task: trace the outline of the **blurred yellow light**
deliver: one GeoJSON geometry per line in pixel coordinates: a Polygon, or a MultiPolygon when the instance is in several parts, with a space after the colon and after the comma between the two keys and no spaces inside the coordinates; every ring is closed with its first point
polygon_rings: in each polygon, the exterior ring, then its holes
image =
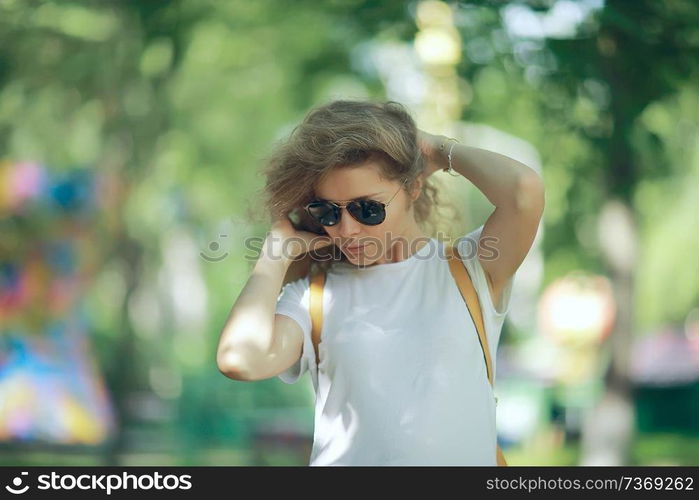
{"type": "Polygon", "coordinates": [[[417,5],[416,24],[420,28],[415,37],[415,49],[421,60],[428,64],[443,65],[454,65],[459,61],[461,52],[461,42],[459,34],[454,26],[451,8],[448,4],[440,1],[429,0],[421,2],[417,5]]]}
{"type": "Polygon", "coordinates": [[[543,294],[539,306],[539,321],[542,331],[561,343],[586,344],[597,342],[606,336],[611,330],[615,314],[613,294],[611,284],[606,277],[587,275],[581,272],[574,272],[552,283],[543,294]]]}
{"type": "Polygon", "coordinates": [[[452,33],[441,28],[431,28],[418,32],[415,38],[415,48],[420,58],[427,63],[432,64],[437,64],[454,65],[460,60],[460,39],[452,33]]]}

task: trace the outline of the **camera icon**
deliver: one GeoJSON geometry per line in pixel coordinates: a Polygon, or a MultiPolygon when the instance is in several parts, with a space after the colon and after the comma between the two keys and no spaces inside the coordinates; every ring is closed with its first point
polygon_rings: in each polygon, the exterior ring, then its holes
{"type": "Polygon", "coordinates": [[[7,491],[13,494],[23,494],[29,489],[29,485],[25,485],[23,488],[21,487],[23,480],[22,476],[28,475],[28,472],[21,472],[21,476],[18,476],[13,479],[12,482],[13,487],[9,485],[5,486],[7,491]]]}
{"type": "Polygon", "coordinates": [[[208,228],[199,228],[197,239],[200,251],[199,256],[206,261],[212,263],[217,263],[222,261],[236,252],[235,244],[239,241],[245,241],[246,237],[253,233],[253,227],[248,220],[243,217],[236,215],[231,215],[223,219],[212,222],[212,226],[208,228]]]}
{"type": "Polygon", "coordinates": [[[227,239],[223,241],[227,245],[228,241],[227,242],[228,234],[219,234],[218,239],[210,242],[207,247],[207,251],[205,253],[204,251],[200,252],[200,256],[205,260],[209,262],[219,262],[225,259],[229,254],[224,248],[226,245],[222,245],[222,241],[221,239],[227,239]]]}

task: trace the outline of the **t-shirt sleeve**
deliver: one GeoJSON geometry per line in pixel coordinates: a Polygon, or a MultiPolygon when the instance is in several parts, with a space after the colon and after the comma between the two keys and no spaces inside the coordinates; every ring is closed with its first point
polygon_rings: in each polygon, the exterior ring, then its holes
{"type": "MultiPolygon", "coordinates": [[[[478,257],[480,236],[484,226],[482,225],[474,230],[457,240],[459,253],[470,275],[480,301],[488,343],[494,364],[494,354],[499,344],[501,330],[506,316],[510,308],[512,291],[514,280],[514,274],[509,278],[504,287],[498,304],[493,304],[485,272],[478,257]]],[[[480,248],[487,248],[487,241],[480,248]]]]}
{"type": "Polygon", "coordinates": [[[282,314],[295,320],[302,329],[304,338],[302,352],[300,358],[286,370],[277,375],[283,382],[290,384],[297,382],[302,375],[311,367],[315,367],[315,353],[311,337],[311,321],[309,305],[309,278],[307,276],[288,283],[283,287],[277,299],[276,314],[282,314]]]}

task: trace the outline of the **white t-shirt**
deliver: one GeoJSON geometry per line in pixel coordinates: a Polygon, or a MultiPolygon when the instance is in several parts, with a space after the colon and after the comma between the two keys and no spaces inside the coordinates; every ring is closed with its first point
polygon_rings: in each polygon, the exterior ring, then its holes
{"type": "MultiPolygon", "coordinates": [[[[320,363],[317,371],[311,332],[309,305],[309,278],[305,277],[286,284],[279,294],[276,311],[297,321],[305,335],[301,359],[277,377],[288,384],[295,383],[308,370],[316,393],[313,444],[309,465],[496,465],[495,402],[477,332],[450,270],[444,251],[445,242],[432,238],[406,260],[361,268],[349,263],[335,263],[327,274],[323,297],[323,325],[319,347],[320,363]]],[[[476,288],[481,304],[494,372],[500,333],[509,306],[514,276],[507,282],[497,307],[493,305],[485,274],[477,255],[481,226],[457,241],[459,252],[476,288]]]]}

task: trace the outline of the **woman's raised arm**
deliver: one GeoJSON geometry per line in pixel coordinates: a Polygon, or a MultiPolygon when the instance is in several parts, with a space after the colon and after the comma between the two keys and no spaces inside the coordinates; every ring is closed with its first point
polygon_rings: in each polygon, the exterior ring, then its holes
{"type": "Polygon", "coordinates": [[[274,223],[264,242],[259,257],[247,282],[233,305],[220,336],[216,359],[219,370],[227,377],[238,380],[257,380],[273,376],[287,368],[297,360],[304,339],[300,327],[290,318],[275,319],[276,302],[287,270],[294,260],[311,249],[316,250],[331,243],[330,238],[303,231],[296,231],[286,217],[274,223]]]}

